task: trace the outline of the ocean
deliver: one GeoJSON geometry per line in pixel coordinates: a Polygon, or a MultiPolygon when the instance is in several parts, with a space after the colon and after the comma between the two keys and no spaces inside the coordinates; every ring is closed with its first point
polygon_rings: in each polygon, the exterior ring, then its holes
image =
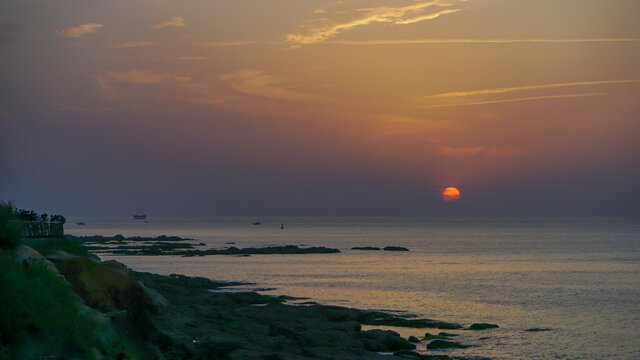
{"type": "MultiPolygon", "coordinates": [[[[326,246],[341,249],[337,254],[180,257],[168,256],[102,256],[103,260],[116,259],[135,270],[166,274],[176,273],[220,280],[252,283],[247,288],[260,289],[260,293],[308,298],[319,303],[416,315],[420,317],[469,324],[477,322],[497,323],[501,328],[481,331],[460,331],[456,341],[473,346],[466,349],[433,351],[420,344],[417,349],[423,353],[499,359],[640,359],[640,218],[620,217],[488,217],[362,218],[149,218],[148,224],[128,218],[108,218],[70,217],[65,232],[76,235],[109,235],[142,236],[173,235],[194,238],[210,247],[260,247],[274,245],[326,246]],[[410,252],[368,251],[350,250],[355,246],[390,246],[405,246],[410,252]],[[84,221],[86,226],[76,225],[76,221],[84,221]],[[525,331],[534,328],[546,331],[525,331]],[[262,225],[251,225],[258,220],[262,225]]],[[[404,336],[414,335],[420,337],[434,329],[411,329],[393,328],[404,336]]]]}

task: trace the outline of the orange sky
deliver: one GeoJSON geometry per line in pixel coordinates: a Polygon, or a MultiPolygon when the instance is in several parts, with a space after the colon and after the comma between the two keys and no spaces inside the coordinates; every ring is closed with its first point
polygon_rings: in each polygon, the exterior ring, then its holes
{"type": "MultiPolygon", "coordinates": [[[[3,58],[1,108],[3,151],[0,165],[12,171],[1,180],[0,196],[38,206],[31,187],[43,185],[27,178],[28,171],[17,157],[38,163],[41,154],[59,150],[66,158],[65,174],[87,169],[96,176],[88,182],[102,184],[116,193],[139,187],[144,194],[125,206],[166,208],[176,205],[152,200],[163,189],[172,188],[182,211],[208,211],[207,202],[219,202],[237,213],[266,212],[332,213],[332,208],[349,208],[354,215],[376,206],[380,213],[439,213],[442,188],[459,186],[471,208],[508,212],[520,209],[514,195],[532,192],[531,198],[521,198],[523,208],[543,212],[557,202],[568,209],[595,207],[636,209],[638,171],[629,165],[639,161],[640,71],[640,4],[636,1],[569,0],[331,1],[260,0],[232,1],[26,1],[0,3],[0,52],[3,58]],[[102,172],[120,171],[134,173],[150,163],[146,182],[136,184],[122,180],[106,181],[102,172]],[[189,172],[195,180],[160,177],[159,173],[189,172]],[[86,163],[81,153],[95,152],[108,161],[86,163]],[[200,195],[208,182],[221,184],[204,201],[200,195]],[[309,206],[289,204],[268,205],[283,198],[298,199],[309,206]],[[418,196],[404,205],[400,199],[413,193],[418,196]],[[258,198],[233,202],[249,193],[258,198]],[[50,132],[61,133],[58,141],[51,140],[50,132]],[[16,150],[25,144],[32,150],[20,153],[16,150]],[[360,193],[362,181],[371,189],[360,193]],[[610,197],[593,193],[611,191],[610,197]]],[[[58,173],[53,177],[73,194],[75,180],[58,173]]],[[[98,196],[95,186],[82,186],[84,196],[98,196]]],[[[47,205],[65,208],[60,199],[46,199],[47,205]]],[[[73,205],[69,211],[85,211],[87,206],[73,205]]],[[[103,211],[120,211],[114,203],[103,211]]],[[[122,195],[121,203],[133,197],[122,195]]]]}

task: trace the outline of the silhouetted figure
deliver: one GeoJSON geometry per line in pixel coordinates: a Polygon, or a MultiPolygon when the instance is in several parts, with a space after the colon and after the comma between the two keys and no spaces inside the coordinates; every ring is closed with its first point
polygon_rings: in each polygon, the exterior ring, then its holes
{"type": "Polygon", "coordinates": [[[281,229],[284,229],[284,225],[285,224],[281,223],[281,229]]]}

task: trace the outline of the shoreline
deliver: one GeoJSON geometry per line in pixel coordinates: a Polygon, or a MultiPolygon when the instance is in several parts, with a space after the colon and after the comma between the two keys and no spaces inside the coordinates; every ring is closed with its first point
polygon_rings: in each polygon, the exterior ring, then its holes
{"type": "MultiPolygon", "coordinates": [[[[172,274],[168,276],[134,271],[114,260],[102,261],[83,246],[84,253],[74,254],[49,246],[39,261],[49,262],[51,271],[57,271],[100,325],[99,332],[124,336],[130,349],[120,352],[124,358],[145,358],[134,354],[160,355],[165,358],[278,359],[460,359],[465,358],[448,356],[446,351],[426,349],[426,345],[434,344],[434,339],[403,338],[395,331],[379,329],[380,327],[397,326],[438,332],[467,329],[458,324],[425,319],[417,319],[381,312],[318,304],[312,301],[296,303],[292,300],[303,300],[284,296],[263,295],[253,291],[214,291],[218,289],[230,289],[243,283],[223,283],[203,278],[172,274]],[[421,353],[415,351],[418,346],[421,353]]],[[[450,337],[440,336],[438,345],[442,347],[465,347],[450,337]]],[[[36,262],[39,254],[24,245],[21,253],[30,253],[31,257],[22,261],[36,262]]]]}

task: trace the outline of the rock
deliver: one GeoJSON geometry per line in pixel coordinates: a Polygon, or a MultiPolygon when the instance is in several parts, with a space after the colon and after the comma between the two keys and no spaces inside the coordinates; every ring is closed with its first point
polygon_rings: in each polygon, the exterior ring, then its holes
{"type": "Polygon", "coordinates": [[[427,349],[432,349],[453,348],[466,348],[470,346],[463,345],[456,342],[437,339],[427,344],[427,349]]]}
{"type": "Polygon", "coordinates": [[[548,328],[528,328],[530,329],[526,329],[523,331],[532,332],[537,332],[552,331],[552,329],[548,328]]]}
{"type": "Polygon", "coordinates": [[[413,360],[454,360],[446,355],[426,355],[420,354],[416,352],[408,350],[399,350],[401,351],[394,352],[394,356],[398,357],[402,359],[413,360]]]}
{"type": "Polygon", "coordinates": [[[114,261],[100,263],[85,257],[75,257],[66,259],[54,259],[55,264],[59,271],[71,284],[75,293],[79,295],[88,306],[101,312],[109,312],[119,310],[131,310],[138,307],[150,310],[159,308],[165,305],[166,301],[157,293],[152,294],[144,289],[129,273],[125,266],[114,261]]]}
{"type": "Polygon", "coordinates": [[[369,320],[363,323],[367,325],[377,325],[396,326],[400,327],[421,328],[455,329],[459,329],[463,327],[459,324],[433,320],[427,319],[407,319],[396,317],[391,316],[378,319],[369,320]]]}
{"type": "Polygon", "coordinates": [[[417,337],[413,336],[410,336],[408,339],[409,342],[414,343],[419,343],[420,341],[417,337]]]}
{"type": "Polygon", "coordinates": [[[388,246],[383,248],[384,251],[409,251],[409,249],[403,247],[393,246],[388,246]]]}
{"type": "Polygon", "coordinates": [[[354,250],[358,250],[373,251],[377,251],[382,250],[378,247],[373,247],[368,246],[364,247],[353,247],[350,249],[354,250]]]}
{"type": "MultiPolygon", "coordinates": [[[[274,246],[259,248],[239,248],[232,246],[225,249],[191,250],[178,250],[177,245],[168,244],[163,245],[142,245],[133,247],[129,246],[112,250],[104,251],[112,254],[129,255],[167,255],[190,256],[221,255],[265,254],[321,254],[340,253],[340,250],[334,248],[318,247],[309,247],[301,248],[294,245],[278,246],[274,246]]],[[[178,245],[183,248],[192,247],[188,244],[186,245],[178,245]]]]}
{"type": "Polygon", "coordinates": [[[459,334],[443,332],[440,332],[438,335],[445,337],[452,337],[459,336],[459,334]]]}
{"type": "Polygon", "coordinates": [[[296,332],[292,329],[291,329],[281,326],[274,324],[270,324],[269,327],[269,336],[288,336],[293,334],[296,332]]]}
{"type": "Polygon", "coordinates": [[[434,335],[427,332],[422,339],[425,340],[442,339],[447,339],[447,336],[441,335],[434,335]]]}
{"type": "Polygon", "coordinates": [[[43,256],[39,252],[28,246],[23,245],[19,245],[14,251],[14,259],[19,262],[28,261],[41,262],[50,270],[56,274],[59,274],[58,270],[54,264],[43,256]]]}
{"type": "Polygon", "coordinates": [[[407,350],[412,350],[416,348],[416,346],[405,339],[399,336],[399,334],[393,331],[389,330],[383,330],[375,329],[372,330],[361,332],[361,336],[366,339],[373,340],[382,345],[381,350],[373,350],[376,351],[394,351],[406,349],[407,350]]]}
{"type": "Polygon", "coordinates": [[[482,330],[495,328],[499,328],[499,326],[495,324],[485,323],[475,323],[473,324],[466,329],[469,330],[482,330]]]}
{"type": "Polygon", "coordinates": [[[226,358],[226,355],[236,350],[243,348],[243,342],[235,339],[214,337],[215,336],[207,336],[198,339],[194,344],[196,349],[196,354],[201,354],[202,358],[226,358]]]}

